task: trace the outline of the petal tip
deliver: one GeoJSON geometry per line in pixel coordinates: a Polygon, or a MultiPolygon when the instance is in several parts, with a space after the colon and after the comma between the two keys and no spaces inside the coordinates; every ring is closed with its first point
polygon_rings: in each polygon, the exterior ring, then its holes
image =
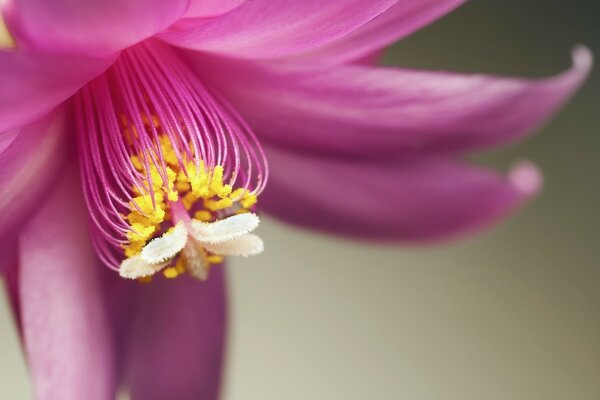
{"type": "Polygon", "coordinates": [[[574,66],[579,69],[585,70],[589,70],[593,64],[594,60],[593,54],[587,46],[583,45],[576,45],[572,50],[571,55],[572,53],[572,58],[574,66]]]}
{"type": "Polygon", "coordinates": [[[542,174],[537,166],[529,161],[525,160],[517,163],[511,168],[508,174],[508,178],[509,180],[517,191],[527,196],[532,196],[540,192],[543,185],[543,179],[542,174]]]}

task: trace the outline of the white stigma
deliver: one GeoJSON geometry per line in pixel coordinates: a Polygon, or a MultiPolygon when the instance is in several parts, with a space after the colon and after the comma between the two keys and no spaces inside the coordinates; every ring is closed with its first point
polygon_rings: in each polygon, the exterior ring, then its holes
{"type": "Polygon", "coordinates": [[[188,225],[181,221],[170,231],[151,241],[142,249],[140,255],[128,258],[121,263],[119,272],[122,277],[130,279],[136,279],[151,276],[158,272],[171,263],[180,252],[184,258],[187,271],[193,276],[202,280],[206,279],[210,265],[206,260],[207,252],[217,256],[242,256],[246,257],[259,254],[264,250],[264,243],[260,237],[250,233],[258,227],[260,220],[257,215],[250,213],[243,213],[213,222],[203,222],[193,219],[188,225]]]}

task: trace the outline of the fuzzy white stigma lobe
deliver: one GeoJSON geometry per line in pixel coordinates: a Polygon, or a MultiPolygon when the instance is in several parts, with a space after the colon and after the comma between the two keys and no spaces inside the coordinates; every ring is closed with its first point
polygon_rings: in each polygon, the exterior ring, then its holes
{"type": "MultiPolygon", "coordinates": [[[[223,256],[241,256],[246,257],[259,254],[264,250],[264,243],[260,237],[250,233],[258,227],[260,220],[258,216],[252,213],[243,213],[212,222],[202,222],[198,220],[192,220],[188,223],[179,222],[169,231],[158,238],[153,239],[142,249],[140,254],[126,259],[121,263],[119,271],[122,277],[130,279],[146,278],[153,275],[175,261],[179,255],[185,262],[185,270],[194,277],[201,280],[207,279],[211,264],[220,263],[223,256]]],[[[165,271],[170,270],[176,267],[169,267],[165,271]]]]}

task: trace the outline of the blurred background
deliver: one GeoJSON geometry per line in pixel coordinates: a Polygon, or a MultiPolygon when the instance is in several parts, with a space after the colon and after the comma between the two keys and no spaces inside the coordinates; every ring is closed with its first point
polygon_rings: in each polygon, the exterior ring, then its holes
{"type": "MultiPolygon", "coordinates": [[[[600,71],[597,67],[586,85],[561,114],[527,142],[477,158],[487,164],[503,168],[520,158],[532,159],[545,171],[546,185],[542,195],[519,214],[496,229],[476,238],[433,248],[380,247],[347,241],[289,227],[267,218],[260,230],[269,248],[262,256],[232,263],[229,269],[232,304],[232,328],[225,394],[227,400],[384,399],[440,400],[535,400],[600,400],[600,71]]],[[[571,46],[586,43],[600,59],[600,5],[597,0],[476,0],[390,49],[385,58],[385,64],[415,67],[537,77],[556,73],[568,67],[571,46]]],[[[0,383],[2,399],[30,399],[26,370],[4,298],[0,303],[0,383]]]]}

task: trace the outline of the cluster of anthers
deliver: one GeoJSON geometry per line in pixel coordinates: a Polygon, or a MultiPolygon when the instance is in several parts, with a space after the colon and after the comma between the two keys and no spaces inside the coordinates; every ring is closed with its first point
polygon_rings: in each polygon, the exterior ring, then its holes
{"type": "Polygon", "coordinates": [[[145,42],[125,51],[111,69],[81,90],[76,101],[80,116],[78,130],[84,192],[92,220],[94,245],[104,263],[118,271],[122,277],[146,280],[161,270],[166,278],[174,278],[186,272],[199,279],[205,280],[212,265],[222,263],[224,256],[248,256],[263,252],[263,241],[251,232],[259,225],[259,219],[253,211],[258,197],[266,182],[268,170],[262,150],[252,132],[228,104],[211,92],[171,50],[155,42],[145,42]]]}

